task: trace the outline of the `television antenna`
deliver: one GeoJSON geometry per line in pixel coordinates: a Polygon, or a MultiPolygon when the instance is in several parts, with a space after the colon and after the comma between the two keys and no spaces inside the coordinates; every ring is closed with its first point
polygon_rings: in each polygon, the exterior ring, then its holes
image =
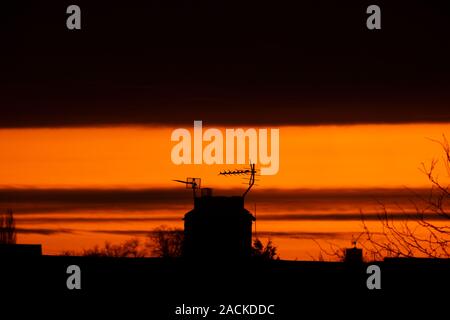
{"type": "Polygon", "coordinates": [[[225,170],[220,172],[219,175],[227,176],[234,175],[247,175],[249,176],[248,187],[244,193],[243,192],[243,197],[247,196],[246,195],[250,190],[253,186],[255,182],[255,176],[257,172],[255,168],[255,164],[250,163],[250,164],[249,168],[245,169],[229,170],[225,170]]]}
{"type": "Polygon", "coordinates": [[[173,181],[185,184],[186,185],[186,189],[192,189],[193,191],[193,196],[195,200],[196,194],[196,190],[201,188],[201,178],[197,178],[187,177],[185,181],[183,180],[176,180],[178,179],[173,180],[173,181]]]}

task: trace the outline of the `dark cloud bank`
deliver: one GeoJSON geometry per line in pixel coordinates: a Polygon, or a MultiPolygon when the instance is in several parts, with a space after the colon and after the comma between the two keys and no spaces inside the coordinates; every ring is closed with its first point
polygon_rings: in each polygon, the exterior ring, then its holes
{"type": "MultiPolygon", "coordinates": [[[[47,228],[18,228],[17,231],[20,234],[37,234],[45,236],[51,236],[65,233],[66,234],[75,234],[82,232],[86,233],[86,232],[99,234],[120,235],[133,237],[146,236],[150,236],[153,231],[145,230],[100,230],[102,231],[94,230],[83,230],[67,229],[57,228],[53,229],[47,228]]],[[[355,234],[354,233],[348,232],[258,232],[258,237],[301,239],[347,239],[355,234]]]]}
{"type": "MultiPolygon", "coordinates": [[[[155,223],[161,225],[181,222],[183,216],[192,206],[191,194],[183,190],[159,189],[11,189],[0,189],[0,209],[13,208],[17,221],[19,234],[37,234],[47,236],[53,236],[62,234],[77,235],[89,233],[131,236],[146,236],[151,233],[151,229],[131,227],[122,229],[116,229],[118,224],[124,226],[128,223],[155,223]],[[85,226],[78,230],[80,224],[85,226]]],[[[367,221],[377,221],[382,210],[379,203],[388,204],[391,209],[390,213],[393,220],[413,220],[418,218],[412,209],[412,203],[419,204],[420,198],[429,196],[429,190],[423,189],[410,190],[402,189],[373,189],[311,190],[307,189],[289,190],[254,190],[247,199],[248,208],[253,211],[253,202],[258,204],[257,221],[275,223],[285,221],[360,221],[362,217],[367,221]],[[372,208],[361,213],[359,209],[372,208]]],[[[299,232],[295,231],[277,232],[258,232],[261,237],[300,239],[345,239],[349,238],[349,232],[299,232]]],[[[216,190],[215,194],[240,194],[240,190],[216,190]]]]}
{"type": "MultiPolygon", "coordinates": [[[[132,221],[164,221],[179,220],[183,214],[192,207],[192,194],[186,190],[164,189],[35,189],[5,188],[0,190],[0,209],[12,208],[18,218],[31,223],[33,218],[36,223],[44,223],[54,221],[62,218],[52,217],[52,214],[67,214],[67,222],[99,222],[127,220],[132,221]],[[31,214],[45,214],[38,218],[26,217],[31,214]],[[129,218],[122,216],[129,213],[129,218]],[[87,215],[80,217],[80,213],[87,215]]],[[[366,219],[376,219],[376,213],[381,212],[381,204],[389,205],[395,218],[403,218],[410,214],[414,205],[420,206],[429,195],[429,190],[425,189],[326,189],[322,190],[302,189],[271,189],[267,190],[254,190],[246,199],[247,206],[251,211],[256,203],[260,213],[257,219],[268,220],[348,220],[359,219],[360,211],[367,209],[366,219]]],[[[216,195],[241,195],[241,190],[214,190],[216,195]]]]}
{"type": "Polygon", "coordinates": [[[450,41],[450,4],[446,2],[428,2],[416,0],[376,1],[382,9],[382,31],[370,31],[365,28],[366,8],[372,1],[298,1],[293,4],[268,1],[137,1],[130,4],[108,2],[78,1],[82,11],[82,31],[70,32],[65,27],[66,1],[11,1],[4,4],[0,14],[0,35],[3,45],[0,54],[0,128],[123,125],[190,125],[195,118],[214,124],[259,124],[263,125],[369,123],[450,122],[450,41]]]}

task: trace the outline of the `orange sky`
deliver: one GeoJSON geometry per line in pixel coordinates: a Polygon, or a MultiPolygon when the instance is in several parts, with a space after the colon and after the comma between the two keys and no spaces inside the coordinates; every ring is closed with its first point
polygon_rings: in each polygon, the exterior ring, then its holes
{"type": "MultiPolygon", "coordinates": [[[[96,188],[183,187],[175,184],[171,179],[183,179],[188,176],[201,177],[203,186],[237,188],[245,188],[240,177],[218,177],[218,171],[228,168],[223,165],[175,165],[171,163],[170,152],[175,142],[170,141],[171,131],[176,128],[142,127],[115,127],[111,128],[12,129],[0,129],[0,148],[3,152],[0,158],[0,187],[72,188],[96,188]]],[[[337,189],[344,188],[417,188],[430,186],[427,179],[418,169],[422,161],[427,163],[433,158],[441,158],[442,152],[440,146],[426,138],[440,139],[443,134],[449,133],[450,124],[412,124],[408,125],[372,125],[280,127],[280,170],[276,176],[261,176],[257,189],[289,188],[337,189]]],[[[17,214],[18,228],[71,229],[76,231],[47,234],[29,232],[19,234],[19,243],[42,243],[46,254],[56,254],[64,250],[77,250],[103,244],[105,240],[116,242],[123,241],[133,236],[110,231],[149,230],[163,224],[182,228],[182,217],[187,208],[178,208],[172,212],[177,219],[169,221],[108,221],[92,223],[64,220],[71,217],[98,217],[94,207],[92,212],[57,212],[61,217],[61,222],[25,223],[23,219],[37,216],[17,214]]],[[[357,235],[360,230],[359,221],[303,221],[275,220],[259,220],[257,229],[261,232],[283,232],[301,235],[273,237],[283,259],[309,259],[317,255],[318,246],[311,238],[323,241],[331,237],[333,242],[345,246],[349,245],[352,235],[357,235]]],[[[124,217],[141,216],[153,216],[161,214],[161,210],[149,212],[120,212],[124,217]]],[[[346,204],[328,208],[325,202],[321,209],[339,213],[346,204]]],[[[264,206],[259,206],[258,215],[264,215],[264,206]]],[[[351,210],[358,211],[354,204],[349,203],[351,210]]],[[[103,212],[111,217],[117,213],[103,212]]],[[[56,213],[51,213],[50,217],[57,217],[56,213]]]]}
{"type": "MultiPolygon", "coordinates": [[[[171,128],[125,127],[109,128],[39,129],[0,129],[0,146],[3,155],[0,159],[0,185],[8,186],[59,187],[132,187],[173,186],[172,179],[183,179],[188,176],[203,177],[203,185],[237,187],[241,186],[240,178],[226,178],[216,175],[225,165],[175,165],[171,163],[170,152],[175,142],[170,141],[171,128]]],[[[441,157],[440,147],[426,138],[438,139],[449,130],[449,124],[412,124],[408,125],[370,125],[336,126],[280,127],[280,170],[276,176],[263,176],[259,184],[259,188],[303,188],[414,187],[423,187],[429,185],[418,169],[422,161],[428,162],[434,157],[441,157]]]]}

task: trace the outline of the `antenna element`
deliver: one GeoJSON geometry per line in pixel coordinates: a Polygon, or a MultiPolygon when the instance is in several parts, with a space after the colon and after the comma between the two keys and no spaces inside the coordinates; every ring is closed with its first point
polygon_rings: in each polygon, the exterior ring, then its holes
{"type": "Polygon", "coordinates": [[[257,171],[255,168],[255,164],[250,163],[250,168],[248,169],[227,170],[222,171],[218,174],[226,176],[231,175],[250,175],[248,185],[249,185],[245,192],[244,191],[243,197],[247,196],[246,195],[250,190],[254,184],[255,182],[255,176],[257,171]]]}

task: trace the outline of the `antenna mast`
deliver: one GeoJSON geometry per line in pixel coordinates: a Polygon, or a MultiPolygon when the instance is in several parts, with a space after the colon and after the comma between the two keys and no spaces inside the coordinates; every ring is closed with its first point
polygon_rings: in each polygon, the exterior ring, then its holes
{"type": "Polygon", "coordinates": [[[193,190],[193,197],[195,200],[196,196],[196,190],[201,188],[201,178],[193,178],[189,177],[185,179],[187,180],[186,181],[180,180],[173,180],[173,181],[185,184],[187,189],[190,188],[193,190]]]}
{"type": "Polygon", "coordinates": [[[243,192],[243,197],[247,196],[246,195],[250,190],[253,186],[255,182],[255,176],[257,171],[255,168],[255,164],[250,163],[250,168],[248,169],[228,170],[220,171],[219,175],[229,176],[230,175],[249,175],[249,178],[248,187],[244,193],[243,192]]]}
{"type": "Polygon", "coordinates": [[[257,221],[256,206],[256,201],[254,204],[254,209],[255,225],[255,229],[254,233],[255,235],[255,239],[257,239],[257,229],[256,225],[257,221]]]}

